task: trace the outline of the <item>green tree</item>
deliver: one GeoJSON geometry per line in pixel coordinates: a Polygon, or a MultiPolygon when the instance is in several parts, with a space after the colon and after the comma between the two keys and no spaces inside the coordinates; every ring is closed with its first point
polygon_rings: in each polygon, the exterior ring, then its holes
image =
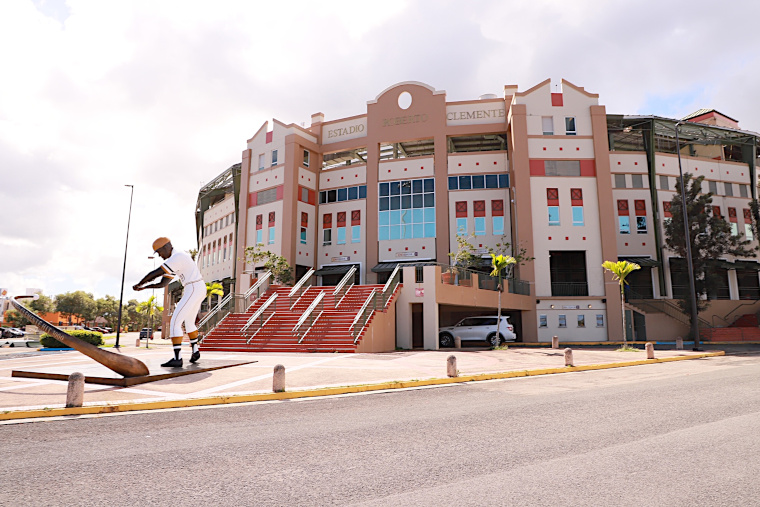
{"type": "Polygon", "coordinates": [[[198,249],[191,249],[186,252],[189,254],[193,260],[197,260],[196,259],[198,253],[198,249]]]}
{"type": "Polygon", "coordinates": [[[96,299],[97,311],[97,315],[105,319],[109,327],[113,329],[117,328],[119,301],[111,295],[107,295],[103,298],[96,299]]]}
{"type": "Polygon", "coordinates": [[[21,313],[14,309],[6,311],[5,318],[5,322],[8,327],[20,328],[30,323],[21,313]]]}
{"type": "Polygon", "coordinates": [[[56,307],[59,312],[70,315],[79,317],[86,322],[94,320],[97,313],[97,306],[92,294],[82,291],[69,292],[56,296],[56,307]]]}
{"type": "Polygon", "coordinates": [[[601,265],[604,269],[612,273],[613,277],[613,281],[618,281],[620,285],[621,295],[622,320],[623,332],[623,336],[624,348],[627,344],[625,317],[625,306],[624,285],[628,284],[626,278],[632,271],[640,269],[640,265],[626,261],[612,262],[614,261],[606,261],[601,265]]]}
{"type": "Polygon", "coordinates": [[[501,295],[503,291],[503,286],[502,284],[503,276],[508,268],[517,262],[515,258],[510,256],[496,255],[492,253],[491,255],[492,259],[492,269],[491,276],[498,276],[498,315],[496,337],[496,343],[491,345],[498,346],[500,343],[499,335],[500,337],[501,311],[501,295]]]}
{"type": "Polygon", "coordinates": [[[124,322],[126,317],[126,322],[129,329],[134,330],[138,330],[144,326],[144,320],[142,314],[138,310],[138,301],[134,299],[128,301],[126,305],[123,307],[122,316],[122,322],[124,322]]]}
{"type": "Polygon", "coordinates": [[[207,307],[209,312],[212,309],[211,304],[211,300],[212,296],[216,295],[218,297],[218,301],[224,294],[223,287],[219,282],[214,282],[212,283],[206,283],[207,295],[207,307]]]}
{"type": "Polygon", "coordinates": [[[284,257],[276,254],[267,250],[263,250],[261,244],[245,248],[245,256],[246,262],[252,263],[254,267],[258,264],[263,262],[264,269],[271,272],[275,282],[287,285],[291,284],[293,280],[293,275],[292,268],[284,257]]]}
{"type": "Polygon", "coordinates": [[[38,299],[25,300],[29,302],[24,303],[28,308],[36,313],[51,313],[56,311],[56,302],[54,299],[44,295],[43,293],[38,293],[38,299]]]}
{"type": "Polygon", "coordinates": [[[157,303],[155,296],[150,296],[147,301],[136,304],[136,311],[143,316],[144,321],[150,322],[152,328],[153,317],[157,317],[160,318],[160,316],[163,311],[163,307],[159,306],[157,303]]]}
{"type": "Polygon", "coordinates": [[[469,241],[474,238],[474,235],[467,236],[464,234],[457,234],[455,239],[457,244],[457,251],[448,254],[453,264],[460,267],[468,268],[476,264],[480,258],[475,252],[475,248],[469,241]]]}
{"type": "MultiPolygon", "coordinates": [[[[728,254],[739,257],[755,257],[755,247],[749,247],[751,243],[740,230],[734,236],[730,223],[714,213],[712,205],[712,193],[702,193],[702,184],[704,176],[693,178],[691,173],[684,173],[684,184],[690,242],[692,255],[693,273],[697,298],[697,311],[703,311],[709,303],[698,296],[707,293],[708,288],[715,286],[719,274],[710,263],[728,254]]],[[[675,194],[670,203],[671,220],[665,222],[664,230],[667,247],[683,260],[687,259],[681,196],[680,192],[675,194]]],[[[690,297],[679,298],[677,302],[683,313],[690,313],[690,297]]],[[[677,178],[677,188],[680,188],[680,178],[677,178]]]]}
{"type": "Polygon", "coordinates": [[[528,256],[525,248],[520,245],[514,248],[506,235],[503,235],[500,240],[495,245],[495,247],[487,247],[488,253],[492,255],[515,258],[515,262],[508,265],[504,278],[512,278],[514,275],[514,267],[522,266],[529,262],[533,261],[534,257],[528,256]]]}

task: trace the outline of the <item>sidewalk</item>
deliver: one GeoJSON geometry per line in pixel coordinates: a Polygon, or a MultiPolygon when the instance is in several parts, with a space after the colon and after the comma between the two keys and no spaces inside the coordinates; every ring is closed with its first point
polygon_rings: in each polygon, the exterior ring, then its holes
{"type": "MultiPolygon", "coordinates": [[[[68,374],[93,368],[97,363],[76,351],[43,352],[32,349],[0,349],[0,421],[33,417],[113,412],[330,395],[396,388],[589,370],[723,355],[723,351],[657,350],[655,360],[647,360],[645,351],[617,352],[612,348],[574,349],[574,367],[565,367],[563,349],[557,349],[514,346],[506,350],[466,349],[449,349],[438,351],[402,351],[374,354],[304,353],[283,354],[204,352],[198,365],[205,367],[232,362],[257,361],[249,364],[152,382],[124,388],[93,384],[85,384],[84,407],[65,409],[67,381],[11,377],[12,370],[37,371],[54,369],[68,374]],[[284,365],[286,374],[286,392],[272,393],[273,368],[279,364],[284,365]],[[458,377],[447,378],[447,357],[456,356],[458,377]]],[[[157,364],[171,356],[171,343],[167,340],[154,340],[148,348],[135,349],[133,339],[130,347],[123,341],[121,351],[146,363],[157,364]]],[[[185,345],[182,353],[187,356],[188,349],[185,345]]]]}

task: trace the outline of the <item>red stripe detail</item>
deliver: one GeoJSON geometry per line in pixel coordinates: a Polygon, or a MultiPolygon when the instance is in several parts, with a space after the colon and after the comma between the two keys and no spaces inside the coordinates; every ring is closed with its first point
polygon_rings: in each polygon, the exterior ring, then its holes
{"type": "Polygon", "coordinates": [[[551,93],[551,100],[552,106],[563,106],[563,94],[561,93],[551,93]]]}
{"type": "Polygon", "coordinates": [[[529,160],[530,174],[532,176],[545,176],[545,167],[544,160],[529,160]]]}
{"type": "Polygon", "coordinates": [[[595,160],[591,159],[586,159],[584,160],[580,160],[580,168],[581,176],[596,176],[595,160]]]}

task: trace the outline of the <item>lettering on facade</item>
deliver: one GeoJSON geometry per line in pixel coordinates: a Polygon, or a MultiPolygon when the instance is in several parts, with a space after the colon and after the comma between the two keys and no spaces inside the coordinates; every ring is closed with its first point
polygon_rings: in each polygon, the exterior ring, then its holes
{"type": "Polygon", "coordinates": [[[562,309],[580,309],[580,306],[578,305],[564,305],[563,304],[562,309]]]}
{"type": "Polygon", "coordinates": [[[383,127],[399,125],[406,124],[419,123],[428,121],[429,116],[426,114],[420,114],[416,115],[402,116],[397,117],[387,118],[383,119],[383,127]]]}
{"type": "Polygon", "coordinates": [[[456,112],[451,112],[447,113],[447,120],[455,121],[492,118],[496,119],[505,117],[505,110],[502,108],[495,108],[497,109],[480,110],[456,112]]]}
{"type": "Polygon", "coordinates": [[[337,257],[333,257],[331,258],[331,262],[339,262],[348,261],[350,260],[350,256],[341,256],[337,257]]]}
{"type": "Polygon", "coordinates": [[[328,138],[334,138],[354,134],[363,133],[366,127],[362,124],[358,125],[354,125],[349,127],[345,127],[328,130],[327,135],[328,138]]]}
{"type": "Polygon", "coordinates": [[[396,257],[400,257],[398,258],[405,257],[416,257],[418,256],[418,252],[398,252],[400,253],[396,253],[396,257]]]}

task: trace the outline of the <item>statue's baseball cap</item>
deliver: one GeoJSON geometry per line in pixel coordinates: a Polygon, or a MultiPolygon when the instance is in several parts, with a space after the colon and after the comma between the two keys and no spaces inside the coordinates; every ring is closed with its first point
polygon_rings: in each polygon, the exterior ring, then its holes
{"type": "Polygon", "coordinates": [[[170,242],[169,238],[165,237],[160,237],[154,241],[152,245],[153,249],[154,252],[170,242]]]}

